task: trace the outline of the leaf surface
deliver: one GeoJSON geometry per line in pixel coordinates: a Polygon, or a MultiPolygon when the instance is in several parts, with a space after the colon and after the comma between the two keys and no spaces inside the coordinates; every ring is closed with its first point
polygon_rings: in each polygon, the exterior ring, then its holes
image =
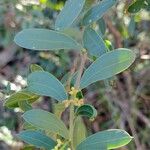
{"type": "Polygon", "coordinates": [[[27,111],[32,109],[32,106],[27,102],[29,101],[20,101],[19,103],[18,101],[19,109],[20,107],[23,111],[27,111]]]}
{"type": "Polygon", "coordinates": [[[102,18],[97,21],[97,22],[99,29],[99,33],[102,37],[105,33],[106,31],[106,24],[104,19],[102,18]]]}
{"type": "Polygon", "coordinates": [[[104,42],[102,38],[96,33],[96,31],[89,27],[87,28],[86,28],[84,32],[83,39],[84,46],[88,51],[90,55],[98,57],[107,52],[108,51],[107,47],[106,47],[104,42]]]}
{"type": "Polygon", "coordinates": [[[64,103],[58,103],[54,104],[53,108],[54,106],[54,114],[59,118],[61,118],[62,113],[64,112],[66,108],[64,103]]]}
{"type": "Polygon", "coordinates": [[[95,119],[95,118],[97,115],[97,111],[93,106],[88,104],[85,104],[77,108],[75,114],[78,116],[85,116],[89,118],[90,119],[95,119]]]}
{"type": "Polygon", "coordinates": [[[77,150],[92,150],[90,149],[97,150],[106,150],[118,148],[123,146],[127,144],[131,141],[132,137],[125,131],[117,129],[110,129],[112,130],[108,130],[100,132],[99,132],[90,136],[87,138],[77,146],[77,150]],[[104,147],[101,147],[102,146],[104,147]]]}
{"type": "Polygon", "coordinates": [[[59,119],[53,114],[49,112],[39,109],[34,109],[30,110],[24,113],[23,116],[24,120],[34,126],[38,128],[39,129],[49,131],[62,136],[63,137],[67,139],[69,138],[68,135],[68,130],[63,122],[59,119]]]}
{"type": "Polygon", "coordinates": [[[59,101],[62,101],[67,99],[67,94],[64,87],[60,81],[55,77],[51,74],[47,72],[43,71],[37,71],[32,73],[28,76],[27,81],[28,86],[27,89],[32,92],[37,94],[38,95],[44,96],[48,96],[53,98],[59,101]]]}
{"type": "Polygon", "coordinates": [[[144,5],[144,0],[138,0],[134,2],[128,7],[128,12],[132,13],[136,13],[140,11],[144,5]]]}
{"type": "Polygon", "coordinates": [[[56,142],[52,140],[52,139],[45,135],[40,132],[37,131],[27,130],[25,131],[20,132],[17,136],[19,138],[25,142],[29,144],[33,145],[37,148],[45,148],[46,150],[50,150],[54,148],[56,144],[56,142]]]}
{"type": "Polygon", "coordinates": [[[75,120],[74,124],[73,137],[73,145],[76,150],[77,145],[86,138],[86,128],[83,121],[81,117],[77,117],[75,120]]]}
{"type": "Polygon", "coordinates": [[[40,66],[36,64],[31,64],[30,67],[30,71],[33,72],[40,71],[44,71],[44,69],[40,66]]]}
{"type": "Polygon", "coordinates": [[[81,79],[80,88],[82,89],[93,83],[97,81],[103,80],[111,77],[125,70],[134,62],[135,58],[135,53],[132,51],[127,49],[121,48],[114,50],[106,53],[104,54],[100,57],[87,68],[83,74],[83,75],[81,79]]]}
{"type": "Polygon", "coordinates": [[[13,108],[18,107],[18,102],[29,101],[27,102],[31,103],[37,100],[38,98],[39,100],[39,96],[36,95],[26,90],[21,90],[23,91],[20,91],[9,96],[11,97],[7,98],[4,104],[6,107],[13,108]]]}
{"type": "Polygon", "coordinates": [[[103,1],[98,3],[98,4],[94,6],[90,9],[89,10],[85,15],[82,22],[84,26],[85,25],[88,25],[98,20],[103,17],[104,14],[115,4],[117,0],[103,0],[103,1]]]}
{"type": "Polygon", "coordinates": [[[16,35],[14,40],[16,44],[20,46],[21,47],[28,49],[35,50],[51,50],[53,51],[63,49],[70,49],[81,50],[82,48],[82,46],[77,43],[77,42],[67,35],[66,35],[63,33],[56,31],[46,29],[42,29],[34,28],[32,29],[25,29],[20,32],[16,35]]]}
{"type": "Polygon", "coordinates": [[[57,30],[64,29],[70,27],[79,15],[83,8],[85,1],[86,0],[67,0],[63,9],[58,16],[56,20],[55,29],[57,30]]]}

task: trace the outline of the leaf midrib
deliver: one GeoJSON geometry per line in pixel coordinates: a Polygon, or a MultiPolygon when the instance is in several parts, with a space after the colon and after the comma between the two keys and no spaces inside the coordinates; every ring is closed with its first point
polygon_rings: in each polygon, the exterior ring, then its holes
{"type": "Polygon", "coordinates": [[[37,41],[41,42],[54,43],[60,43],[67,44],[65,43],[69,44],[67,43],[76,44],[78,43],[74,43],[76,42],[71,39],[69,39],[70,41],[66,42],[68,41],[57,41],[59,40],[55,41],[45,40],[39,39],[35,39],[31,38],[30,40],[29,38],[24,41],[37,41]],[[73,41],[71,41],[71,40],[72,40],[73,41]]]}

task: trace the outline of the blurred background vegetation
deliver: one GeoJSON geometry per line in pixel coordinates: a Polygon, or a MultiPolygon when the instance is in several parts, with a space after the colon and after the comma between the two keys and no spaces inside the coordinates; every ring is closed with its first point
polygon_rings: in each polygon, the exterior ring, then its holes
{"type": "MultiPolygon", "coordinates": [[[[150,83],[150,37],[150,15],[149,8],[143,8],[133,13],[127,11],[128,7],[132,2],[132,0],[120,0],[115,8],[114,6],[104,17],[106,28],[102,29],[100,24],[94,25],[98,33],[102,35],[108,45],[116,48],[121,47],[131,48],[137,55],[136,62],[128,70],[114,78],[108,83],[99,82],[89,87],[83,91],[87,102],[93,104],[98,111],[98,116],[92,123],[85,119],[84,121],[90,134],[101,130],[113,128],[119,128],[124,129],[134,136],[134,140],[126,147],[120,149],[125,150],[127,149],[132,150],[150,150],[150,83]]],[[[53,29],[55,18],[64,5],[65,0],[0,0],[0,150],[9,150],[11,149],[18,150],[22,149],[24,144],[15,138],[15,134],[19,132],[22,128],[21,110],[17,109],[11,110],[3,107],[3,104],[8,94],[15,92],[26,86],[26,77],[29,72],[29,64],[36,63],[40,65],[46,70],[54,74],[57,78],[62,79],[69,71],[72,66],[71,61],[78,55],[74,51],[66,52],[62,51],[54,53],[48,52],[38,52],[26,50],[16,46],[13,41],[14,35],[21,30],[25,28],[44,28],[53,29]]],[[[53,111],[53,104],[49,98],[45,97],[34,104],[34,107],[39,107],[49,111],[53,111]]],[[[64,31],[81,42],[81,39],[83,31],[80,25],[75,25],[75,29],[64,31]]],[[[97,0],[87,0],[85,9],[87,9],[93,5],[97,0]]],[[[67,117],[64,113],[63,117],[64,121],[67,117]]],[[[32,150],[32,146],[27,148],[32,150]]]]}

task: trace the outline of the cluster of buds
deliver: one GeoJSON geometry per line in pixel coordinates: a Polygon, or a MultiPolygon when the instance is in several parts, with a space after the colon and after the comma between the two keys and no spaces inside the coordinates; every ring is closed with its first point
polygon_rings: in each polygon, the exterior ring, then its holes
{"type": "Polygon", "coordinates": [[[59,139],[57,139],[57,145],[51,150],[59,150],[60,148],[63,144],[63,142],[59,139]]]}
{"type": "Polygon", "coordinates": [[[66,108],[72,104],[75,106],[79,106],[78,107],[84,104],[84,100],[82,99],[78,100],[80,99],[74,98],[76,99],[66,100],[62,102],[64,103],[66,108]]]}
{"type": "Polygon", "coordinates": [[[76,97],[76,96],[79,91],[80,90],[78,90],[73,87],[71,87],[71,91],[69,93],[72,97],[76,97]]]}
{"type": "Polygon", "coordinates": [[[66,144],[69,145],[67,144],[68,142],[67,143],[63,143],[60,139],[57,139],[57,145],[51,150],[64,150],[65,147],[66,150],[67,150],[71,150],[72,149],[68,147],[67,149],[66,149],[66,144]]]}
{"type": "Polygon", "coordinates": [[[84,100],[82,99],[80,99],[76,98],[76,96],[79,91],[80,90],[78,90],[73,87],[72,87],[70,92],[68,93],[71,95],[72,99],[63,101],[63,103],[64,103],[66,108],[72,104],[75,106],[80,106],[84,104],[84,100]]]}

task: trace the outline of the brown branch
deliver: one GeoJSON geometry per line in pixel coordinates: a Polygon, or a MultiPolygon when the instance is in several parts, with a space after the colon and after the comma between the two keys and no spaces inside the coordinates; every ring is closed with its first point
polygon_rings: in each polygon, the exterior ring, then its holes
{"type": "Polygon", "coordinates": [[[146,116],[136,109],[132,109],[132,113],[138,116],[139,118],[140,119],[144,122],[146,126],[150,128],[150,121],[146,116]]]}
{"type": "Polygon", "coordinates": [[[78,74],[77,79],[75,84],[75,88],[78,89],[79,89],[80,85],[80,80],[83,72],[84,66],[87,58],[87,54],[85,51],[82,56],[82,53],[80,57],[81,58],[81,62],[78,74]]]}
{"type": "Polygon", "coordinates": [[[71,68],[69,78],[68,78],[66,87],[67,91],[70,91],[70,85],[72,77],[75,72],[77,68],[78,60],[79,56],[78,58],[76,53],[75,55],[76,55],[71,68]]]}
{"type": "Polygon", "coordinates": [[[110,32],[113,36],[115,40],[115,47],[117,48],[121,48],[122,46],[122,38],[120,33],[112,23],[109,17],[108,16],[104,16],[106,17],[104,18],[108,28],[110,32]]]}
{"type": "Polygon", "coordinates": [[[131,130],[132,134],[134,138],[135,143],[137,147],[137,150],[144,150],[143,147],[142,147],[137,134],[136,129],[135,129],[133,120],[132,120],[130,115],[128,115],[130,114],[126,115],[126,118],[129,124],[129,126],[131,130]]]}
{"type": "Polygon", "coordinates": [[[17,50],[17,46],[14,44],[12,44],[10,45],[1,52],[0,53],[0,67],[2,68],[3,67],[14,58],[14,54],[15,54],[17,50]]]}
{"type": "MultiPolygon", "coordinates": [[[[132,91],[131,82],[131,77],[129,80],[128,77],[126,77],[130,74],[129,73],[123,73],[124,78],[128,80],[125,81],[125,85],[129,86],[129,92],[128,90],[125,94],[124,91],[124,89],[122,89],[122,85],[121,85],[120,81],[117,81],[118,88],[121,99],[123,101],[123,105],[121,101],[117,100],[113,100],[122,110],[123,115],[123,119],[125,117],[129,124],[129,126],[134,137],[136,146],[138,150],[144,150],[141,145],[138,137],[137,134],[136,130],[134,126],[133,121],[131,118],[131,114],[133,110],[133,108],[131,109],[129,108],[133,105],[130,105],[131,102],[126,100],[127,94],[126,96],[127,92],[130,100],[132,99],[131,97],[132,92],[130,91],[132,91]]],[[[115,47],[117,48],[121,48],[122,46],[122,38],[120,33],[112,23],[109,17],[110,16],[105,16],[105,18],[104,18],[110,32],[113,36],[115,41],[115,47]]],[[[112,99],[112,95],[111,97],[109,92],[108,95],[109,95],[109,99],[112,99]]]]}
{"type": "MultiPolygon", "coordinates": [[[[115,104],[121,108],[122,112],[123,118],[126,118],[127,122],[128,121],[130,129],[131,129],[132,134],[134,138],[137,149],[138,150],[144,150],[144,149],[141,145],[139,139],[137,135],[137,133],[132,120],[131,118],[131,114],[132,114],[136,112],[137,113],[134,108],[130,109],[129,104],[125,102],[127,101],[124,99],[123,101],[119,101],[117,98],[117,96],[114,97],[116,98],[113,98],[114,96],[110,90],[109,92],[106,93],[108,94],[106,94],[108,98],[112,100],[115,104]]],[[[141,117],[140,119],[142,119],[141,117]]]]}
{"type": "MultiPolygon", "coordinates": [[[[133,108],[130,110],[132,114],[135,114],[138,118],[139,116],[139,119],[145,123],[145,125],[149,127],[150,129],[150,120],[143,114],[138,110],[135,108],[133,108]]],[[[110,97],[112,101],[113,99],[113,102],[123,110],[127,110],[126,112],[128,112],[128,107],[126,103],[123,102],[118,100],[118,99],[115,98],[114,100],[113,97],[110,93],[111,92],[107,92],[107,95],[109,95],[108,99],[109,98],[110,100],[110,97]]]]}

